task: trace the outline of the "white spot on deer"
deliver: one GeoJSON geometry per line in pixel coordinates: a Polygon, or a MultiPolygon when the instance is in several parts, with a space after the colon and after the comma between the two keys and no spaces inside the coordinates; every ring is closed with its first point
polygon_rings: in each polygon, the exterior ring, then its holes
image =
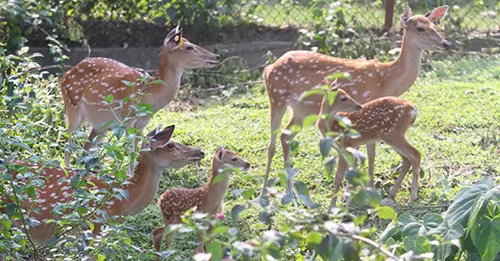
{"type": "Polygon", "coordinates": [[[101,85],[107,87],[109,86],[109,84],[105,82],[102,82],[101,85]]]}
{"type": "Polygon", "coordinates": [[[365,91],[363,94],[364,97],[368,97],[371,93],[373,91],[367,90],[369,91],[365,91]]]}
{"type": "Polygon", "coordinates": [[[279,76],[278,78],[276,75],[275,80],[279,80],[279,76]]]}
{"type": "Polygon", "coordinates": [[[310,84],[310,81],[308,80],[303,83],[307,84],[310,84]]]}
{"type": "Polygon", "coordinates": [[[369,72],[371,73],[368,73],[369,78],[370,77],[373,77],[373,73],[369,72]]]}
{"type": "Polygon", "coordinates": [[[358,91],[357,93],[357,90],[352,90],[351,93],[353,95],[357,95],[358,91]]]}
{"type": "Polygon", "coordinates": [[[49,209],[46,207],[42,207],[41,210],[45,211],[45,210],[49,209]]]}
{"type": "Polygon", "coordinates": [[[55,197],[56,195],[56,193],[54,192],[50,194],[50,197],[55,197]]]}
{"type": "Polygon", "coordinates": [[[299,65],[299,69],[303,69],[303,65],[301,65],[303,64],[299,65]]]}
{"type": "Polygon", "coordinates": [[[79,95],[75,95],[75,99],[77,100],[81,97],[79,95]]]}
{"type": "Polygon", "coordinates": [[[385,75],[384,71],[381,71],[380,73],[381,77],[384,77],[384,73],[385,75]]]}
{"type": "Polygon", "coordinates": [[[292,72],[293,74],[293,68],[290,68],[288,72],[291,74],[292,72]]]}

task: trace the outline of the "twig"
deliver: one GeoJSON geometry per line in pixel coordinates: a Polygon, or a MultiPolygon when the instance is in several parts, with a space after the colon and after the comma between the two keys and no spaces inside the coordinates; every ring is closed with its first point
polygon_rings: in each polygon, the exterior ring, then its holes
{"type": "MultiPolygon", "coordinates": [[[[351,237],[351,238],[365,243],[375,248],[384,254],[388,257],[395,261],[399,260],[399,258],[388,250],[384,248],[384,247],[372,240],[355,234],[346,231],[345,230],[343,235],[351,237]]],[[[329,233],[333,235],[337,235],[339,233],[336,233],[330,229],[325,227],[325,228],[329,233]]]]}
{"type": "Polygon", "coordinates": [[[34,260],[37,261],[38,259],[38,255],[36,247],[29,234],[27,227],[25,218],[22,212],[21,207],[14,183],[12,179],[10,181],[13,191],[15,200],[18,207],[19,212],[21,216],[22,224],[23,222],[23,227],[26,233],[26,235],[30,243],[33,248],[34,252],[34,260]]]}
{"type": "MultiPolygon", "coordinates": [[[[29,69],[28,72],[39,71],[47,69],[58,68],[59,68],[60,65],[49,65],[51,66],[47,66],[34,68],[29,69]]],[[[70,68],[73,66],[67,65],[62,65],[64,69],[65,68],[70,68]]]]}

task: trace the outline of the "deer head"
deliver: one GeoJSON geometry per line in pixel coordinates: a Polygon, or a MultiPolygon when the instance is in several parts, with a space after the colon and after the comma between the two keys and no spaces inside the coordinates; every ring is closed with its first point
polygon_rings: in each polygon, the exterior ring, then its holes
{"type": "Polygon", "coordinates": [[[181,168],[187,165],[201,161],[205,156],[204,152],[198,149],[170,140],[176,126],[172,125],[160,131],[161,127],[156,128],[146,135],[149,140],[145,145],[145,148],[149,148],[148,158],[149,156],[156,162],[158,162],[160,167],[176,168],[181,168]]]}
{"type": "Polygon", "coordinates": [[[424,15],[418,15],[412,16],[411,9],[408,5],[400,18],[401,26],[405,29],[405,33],[409,40],[408,43],[422,50],[434,50],[439,51],[451,49],[453,44],[442,37],[436,30],[436,25],[438,25],[445,16],[449,8],[446,4],[445,6],[438,7],[429,12],[424,15]]]}
{"type": "Polygon", "coordinates": [[[168,53],[169,59],[176,62],[178,66],[187,69],[193,69],[207,67],[213,67],[218,64],[220,60],[220,56],[212,53],[205,49],[197,45],[190,42],[182,36],[182,29],[178,26],[169,32],[164,41],[164,50],[168,53]]]}

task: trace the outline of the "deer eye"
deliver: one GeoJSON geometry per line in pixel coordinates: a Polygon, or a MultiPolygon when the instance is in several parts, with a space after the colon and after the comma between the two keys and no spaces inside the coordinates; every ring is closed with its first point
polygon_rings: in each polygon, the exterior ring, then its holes
{"type": "Polygon", "coordinates": [[[192,46],[188,46],[187,45],[186,50],[190,51],[194,49],[192,46]]]}
{"type": "Polygon", "coordinates": [[[340,98],[340,101],[343,102],[347,101],[347,97],[344,96],[340,98]]]}
{"type": "Polygon", "coordinates": [[[421,28],[422,27],[417,27],[417,31],[421,32],[425,32],[425,29],[421,28]]]}
{"type": "Polygon", "coordinates": [[[169,143],[165,146],[169,149],[170,149],[174,148],[174,144],[173,143],[169,143]]]}
{"type": "Polygon", "coordinates": [[[232,158],[232,161],[235,162],[239,159],[235,157],[236,158],[232,158]]]}

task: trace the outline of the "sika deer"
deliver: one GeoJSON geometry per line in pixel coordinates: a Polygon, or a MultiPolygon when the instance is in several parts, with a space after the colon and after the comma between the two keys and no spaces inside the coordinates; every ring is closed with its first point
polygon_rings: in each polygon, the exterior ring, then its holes
{"type": "MultiPolygon", "coordinates": [[[[204,156],[203,151],[169,140],[174,130],[174,124],[162,130],[155,129],[146,136],[149,140],[145,146],[151,150],[141,152],[139,156],[139,163],[135,171],[135,175],[127,180],[131,183],[117,188],[128,191],[128,199],[118,200],[112,197],[102,205],[102,210],[109,216],[136,215],[149,205],[157,191],[160,177],[163,169],[177,169],[200,161],[204,156]]],[[[40,173],[40,178],[44,179],[44,185],[40,186],[35,200],[22,202],[20,208],[26,211],[25,214],[39,221],[36,226],[28,229],[28,233],[32,240],[41,244],[46,244],[55,230],[55,223],[45,223],[49,219],[57,219],[53,211],[59,203],[64,203],[72,199],[73,188],[70,183],[71,178],[78,174],[78,170],[66,169],[67,175],[64,170],[58,167],[47,167],[16,160],[8,165],[0,166],[0,170],[4,168],[11,173],[18,183],[24,180],[15,178],[18,174],[14,169],[15,165],[21,165],[28,168],[33,173],[40,173]],[[39,208],[39,212],[33,211],[39,208]]],[[[98,179],[93,172],[87,176],[88,188],[94,190],[106,190],[113,189],[102,179],[98,179]]],[[[99,234],[102,225],[101,221],[92,220],[94,226],[93,235],[99,234]]],[[[98,202],[93,201],[82,205],[92,210],[97,207],[98,202]]],[[[102,218],[102,213],[96,212],[97,219],[102,218]]],[[[5,212],[5,208],[0,208],[0,212],[5,212]]]]}
{"type": "MultiPolygon", "coordinates": [[[[318,53],[307,51],[289,51],[264,69],[263,76],[265,82],[270,103],[271,137],[268,149],[268,158],[264,184],[261,195],[265,194],[270,168],[275,151],[276,136],[275,132],[279,129],[287,107],[291,108],[293,115],[286,128],[296,124],[301,124],[304,118],[311,114],[317,114],[321,106],[321,97],[311,97],[303,101],[298,101],[301,94],[322,84],[323,79],[327,76],[339,72],[349,72],[353,81],[339,80],[339,88],[343,89],[356,101],[362,104],[375,99],[386,96],[400,96],[412,86],[419,74],[421,61],[421,55],[424,50],[434,50],[438,51],[447,50],[452,47],[452,43],[444,39],[436,30],[435,24],[439,24],[447,12],[449,6],[443,6],[436,8],[424,15],[418,15],[412,16],[411,9],[408,5],[400,18],[400,22],[404,30],[400,55],[392,62],[382,63],[377,60],[356,60],[332,57],[318,53]]],[[[286,142],[292,140],[296,133],[289,137],[286,133],[282,133],[281,138],[285,168],[291,167],[291,163],[289,158],[290,150],[286,142]]],[[[367,150],[370,176],[373,176],[373,163],[375,155],[375,143],[367,143],[367,150]]]]}
{"type": "MultiPolygon", "coordinates": [[[[208,183],[201,187],[193,189],[178,188],[169,190],[160,196],[158,203],[164,221],[164,225],[154,229],[153,234],[154,247],[156,251],[160,251],[160,245],[163,238],[165,229],[171,224],[178,224],[182,223],[181,216],[188,210],[194,207],[199,211],[212,215],[222,212],[223,199],[228,189],[229,184],[230,172],[227,168],[238,168],[243,170],[247,170],[251,167],[250,163],[237,157],[234,151],[226,150],[221,146],[215,151],[212,167],[212,171],[208,183]],[[214,184],[214,179],[220,175],[224,175],[225,179],[214,184]]],[[[173,232],[167,235],[165,250],[172,244],[175,233],[173,232]]],[[[198,252],[203,252],[203,238],[201,234],[197,234],[197,239],[201,242],[196,250],[198,252]]]]}
{"type": "MultiPolygon", "coordinates": [[[[406,132],[416,119],[417,110],[415,106],[409,102],[403,99],[395,97],[383,97],[371,101],[364,104],[359,112],[353,112],[347,113],[339,112],[337,115],[348,117],[354,125],[353,128],[359,133],[360,137],[355,138],[345,137],[343,144],[345,148],[350,147],[356,148],[361,145],[368,144],[381,140],[392,147],[402,158],[403,162],[400,175],[394,184],[390,192],[389,197],[394,199],[400,186],[411,166],[413,175],[411,190],[411,201],[416,200],[418,195],[418,182],[420,167],[421,155],[418,150],[408,143],[406,136],[406,132]]],[[[330,208],[334,207],[336,202],[336,195],[339,190],[341,184],[347,167],[344,157],[338,156],[338,165],[334,183],[334,196],[331,203],[330,208]]],[[[338,132],[342,132],[343,128],[336,119],[332,119],[327,123],[325,120],[317,122],[317,126],[321,131],[323,136],[325,136],[326,124],[329,124],[330,131],[338,132]]],[[[337,113],[332,109],[329,113],[337,113]]],[[[321,110],[323,113],[323,105],[321,110]]]]}
{"type": "MultiPolygon", "coordinates": [[[[100,129],[103,125],[109,122],[123,121],[128,115],[133,116],[133,100],[138,98],[144,86],[138,82],[139,77],[147,77],[148,82],[163,80],[165,84],[157,83],[152,83],[145,88],[143,98],[138,102],[152,105],[153,114],[168,104],[177,94],[184,69],[192,69],[206,67],[212,67],[219,63],[220,56],[212,53],[182,37],[182,30],[178,26],[168,33],[163,44],[160,59],[159,74],[154,78],[115,60],[107,58],[86,58],[64,74],[61,79],[61,92],[64,99],[66,117],[69,133],[76,131],[85,119],[91,125],[92,129],[88,138],[89,141],[84,144],[84,149],[88,150],[96,136],[106,133],[113,125],[100,129]],[[113,108],[118,105],[120,100],[129,99],[120,110],[114,112],[102,101],[110,94],[114,96],[113,108]],[[123,80],[135,83],[133,87],[127,86],[123,80]]],[[[127,122],[127,128],[135,128],[141,130],[149,123],[150,117],[146,115],[127,122]]],[[[70,151],[65,151],[65,165],[69,168],[70,160],[70,151]]]]}

